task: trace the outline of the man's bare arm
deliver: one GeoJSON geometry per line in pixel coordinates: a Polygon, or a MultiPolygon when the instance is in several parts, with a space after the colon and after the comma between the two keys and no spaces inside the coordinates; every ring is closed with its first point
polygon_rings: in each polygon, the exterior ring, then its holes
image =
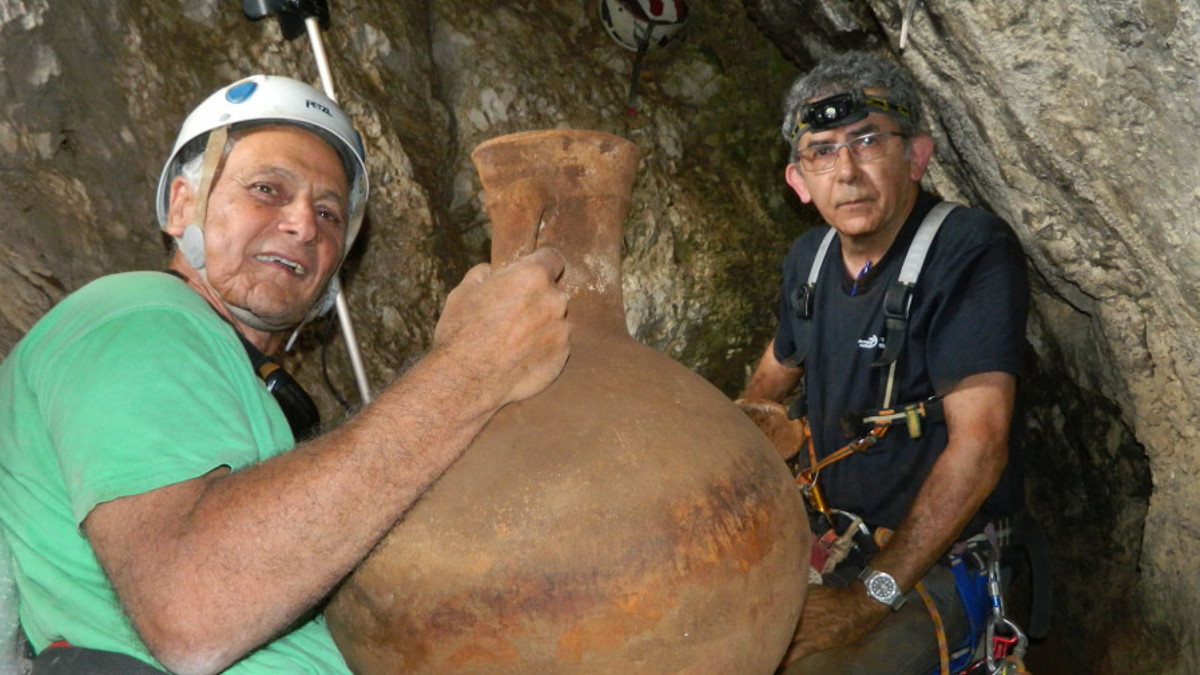
{"type": "Polygon", "coordinates": [[[84,530],[137,630],[160,663],[179,673],[216,673],[283,630],[322,599],[365,555],[444,470],[456,460],[495,411],[506,404],[535,394],[557,377],[567,358],[566,297],[553,285],[563,266],[559,255],[544,250],[492,274],[485,265],[472,270],[449,297],[429,354],[355,418],[331,433],[270,460],[234,473],[222,468],[197,479],[97,505],[83,523],[84,530]]]}
{"type": "Polygon", "coordinates": [[[748,400],[766,400],[778,402],[782,402],[795,387],[803,374],[803,368],[787,366],[778,361],[774,353],[774,341],[772,341],[765,350],[756,367],[745,390],[740,398],[748,400]]]}
{"type": "Polygon", "coordinates": [[[995,487],[1007,463],[1009,430],[1015,395],[1015,376],[1006,373],[990,372],[967,377],[943,399],[949,438],[947,446],[934,465],[901,525],[886,547],[877,556],[872,566],[892,574],[903,589],[910,589],[947,550],[995,487]]]}
{"type": "MultiPolygon", "coordinates": [[[[968,376],[943,400],[949,436],[947,447],[935,463],[898,530],[871,563],[873,567],[891,574],[905,591],[912,588],[947,550],[994,488],[1006,464],[1009,428],[1015,393],[1015,376],[998,371],[968,376]]],[[[842,589],[810,588],[795,639],[784,663],[790,663],[810,653],[852,643],[873,628],[892,609],[868,597],[860,582],[842,589]]]]}

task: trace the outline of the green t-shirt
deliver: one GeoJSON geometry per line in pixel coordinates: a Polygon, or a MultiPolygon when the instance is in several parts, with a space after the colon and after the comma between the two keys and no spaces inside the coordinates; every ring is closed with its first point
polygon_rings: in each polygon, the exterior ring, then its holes
{"type": "MultiPolygon", "coordinates": [[[[22,624],[37,651],[60,639],[77,646],[125,653],[156,664],[132,628],[79,526],[96,504],[199,477],[222,465],[235,471],[290,449],[295,444],[285,416],[253,371],[234,331],[199,296],[178,279],[158,272],[135,272],[104,277],[77,291],[49,312],[0,364],[0,527],[13,553],[22,624]]],[[[227,671],[232,674],[273,673],[345,673],[349,671],[319,616],[250,654],[227,671]]]]}

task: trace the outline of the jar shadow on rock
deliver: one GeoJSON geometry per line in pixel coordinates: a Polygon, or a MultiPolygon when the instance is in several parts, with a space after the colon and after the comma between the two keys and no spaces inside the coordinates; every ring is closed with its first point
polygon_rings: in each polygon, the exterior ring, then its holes
{"type": "Polygon", "coordinates": [[[621,287],[621,239],[640,152],[632,142],[610,135],[578,129],[518,133],[483,142],[473,153],[493,227],[492,265],[501,267],[542,245],[555,246],[568,261],[560,283],[569,296],[572,352],[560,377],[542,393],[499,410],[463,455],[410,511],[333,597],[326,614],[333,636],[355,673],[576,674],[692,673],[746,675],[774,673],[794,633],[806,587],[810,535],[803,505],[787,468],[761,431],[714,386],[670,358],[632,339],[626,326],[621,287]]]}

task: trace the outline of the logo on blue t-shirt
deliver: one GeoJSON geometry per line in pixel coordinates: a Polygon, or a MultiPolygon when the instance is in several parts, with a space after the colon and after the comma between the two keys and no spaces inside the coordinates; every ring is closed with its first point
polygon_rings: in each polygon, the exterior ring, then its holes
{"type": "Polygon", "coordinates": [[[876,335],[872,335],[867,338],[858,340],[858,345],[860,349],[868,350],[873,349],[885,349],[885,340],[883,337],[876,335]]]}

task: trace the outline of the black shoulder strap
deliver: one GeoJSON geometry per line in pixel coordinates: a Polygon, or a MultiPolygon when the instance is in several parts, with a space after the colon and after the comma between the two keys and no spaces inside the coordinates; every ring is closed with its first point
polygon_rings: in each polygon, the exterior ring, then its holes
{"type": "Polygon", "coordinates": [[[277,363],[265,355],[250,341],[238,333],[239,338],[255,370],[284,413],[297,443],[310,439],[319,433],[321,425],[320,414],[311,398],[300,384],[277,363]]]}

